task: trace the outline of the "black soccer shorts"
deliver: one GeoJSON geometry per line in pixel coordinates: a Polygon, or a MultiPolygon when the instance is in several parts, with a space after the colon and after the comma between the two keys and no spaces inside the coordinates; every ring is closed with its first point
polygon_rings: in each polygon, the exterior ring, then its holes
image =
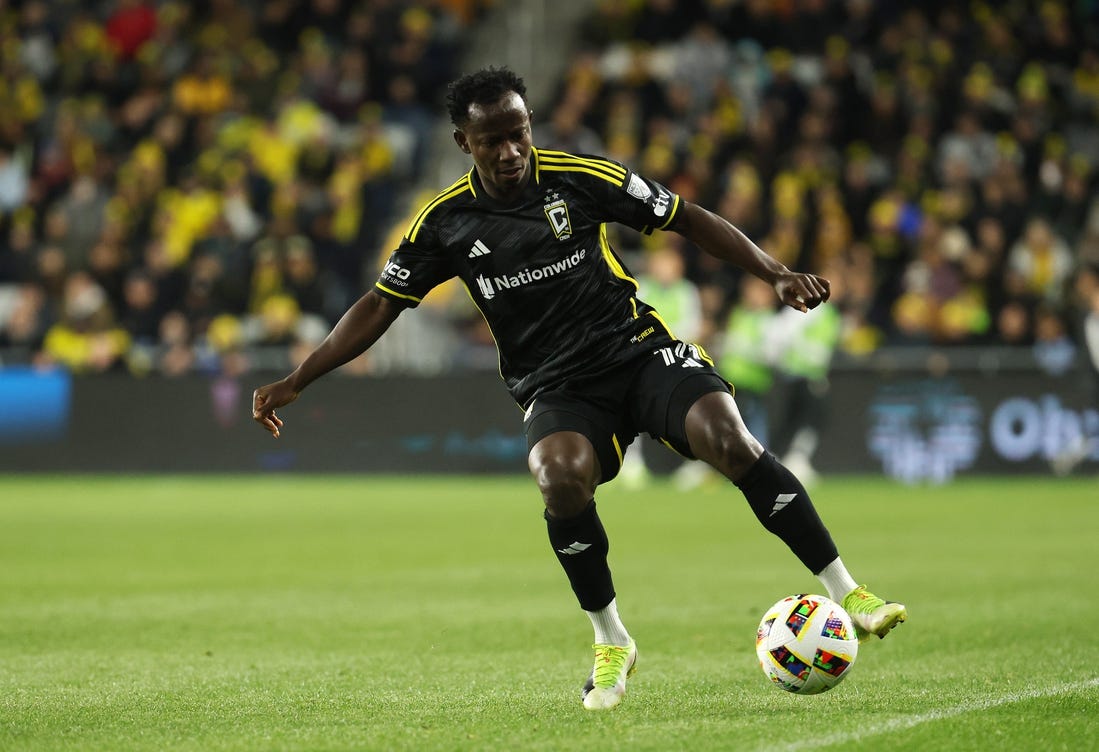
{"type": "Polygon", "coordinates": [[[686,458],[693,459],[685,429],[685,419],[690,408],[702,395],[716,391],[733,392],[732,387],[717,373],[712,362],[702,349],[692,344],[676,342],[604,374],[565,388],[540,393],[532,402],[523,418],[528,452],[545,436],[560,431],[573,431],[584,435],[594,446],[601,470],[600,484],[609,481],[618,474],[626,448],[640,433],[645,432],[686,458]]]}

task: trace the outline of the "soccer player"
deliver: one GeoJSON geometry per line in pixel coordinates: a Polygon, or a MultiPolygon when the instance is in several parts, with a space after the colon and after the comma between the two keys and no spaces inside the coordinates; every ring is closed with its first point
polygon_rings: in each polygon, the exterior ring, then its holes
{"type": "Polygon", "coordinates": [[[785,268],[723,219],[612,160],[534,148],[524,81],[510,70],[490,68],[464,76],[450,85],[447,104],[457,146],[472,158],[472,169],[426,204],[416,216],[373,287],[352,305],[326,338],[288,377],[255,390],[252,416],[277,438],[283,423],[274,411],[294,401],[310,382],[366,351],[406,308],[415,307],[432,288],[455,275],[464,283],[492,330],[499,350],[501,374],[510,393],[523,409],[529,468],[544,500],[549,542],[594,630],[595,665],[581,692],[585,708],[608,709],[620,703],[637,659],[637,646],[619,617],[608,557],[608,539],[595,508],[594,489],[617,475],[625,449],[640,432],[648,432],[688,458],[703,460],[738,486],[763,526],[781,539],[851,615],[861,638],[883,636],[906,617],[905,606],[875,597],[850,576],[803,486],[746,430],[728,385],[701,347],[675,339],[655,309],[636,297],[637,284],[608,242],[604,225],[615,221],[644,232],[673,230],[716,257],[737,265],[769,283],[783,304],[805,312],[829,299],[829,280],[785,268]]]}

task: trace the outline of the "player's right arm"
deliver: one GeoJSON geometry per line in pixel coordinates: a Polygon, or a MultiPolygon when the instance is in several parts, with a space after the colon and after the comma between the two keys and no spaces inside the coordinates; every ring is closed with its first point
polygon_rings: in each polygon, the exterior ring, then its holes
{"type": "Polygon", "coordinates": [[[384,334],[404,309],[417,306],[431,289],[454,275],[444,246],[438,242],[437,224],[446,212],[447,202],[473,192],[468,175],[429,202],[417,213],[404,238],[385,264],[374,287],[360,298],[344,315],[323,342],[286,378],[255,390],[253,397],[253,418],[278,439],[283,422],[273,411],[294,401],[308,384],[366,351],[384,334]]]}
{"type": "Polygon", "coordinates": [[[253,418],[278,439],[283,422],[273,411],[294,401],[308,384],[366,351],[391,325],[405,307],[371,289],[351,306],[322,343],[291,373],[281,380],[256,389],[253,396],[253,418]]]}

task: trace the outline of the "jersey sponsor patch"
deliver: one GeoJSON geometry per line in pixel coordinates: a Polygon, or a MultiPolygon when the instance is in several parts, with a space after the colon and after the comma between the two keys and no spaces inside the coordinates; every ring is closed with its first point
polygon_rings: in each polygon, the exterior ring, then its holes
{"type": "Polygon", "coordinates": [[[411,272],[392,261],[388,261],[385,265],[381,278],[388,284],[400,287],[407,287],[411,276],[411,272]]]}
{"type": "Polygon", "coordinates": [[[652,193],[645,181],[636,174],[632,174],[626,191],[631,195],[640,200],[644,200],[650,197],[652,193]]]}
{"type": "Polygon", "coordinates": [[[653,214],[657,217],[662,217],[667,213],[672,197],[667,191],[660,189],[659,193],[651,203],[653,214]]]}
{"type": "Polygon", "coordinates": [[[586,249],[579,249],[570,255],[552,263],[539,267],[527,267],[513,274],[507,274],[489,277],[484,275],[477,275],[476,282],[484,300],[491,300],[500,292],[549,279],[578,267],[587,255],[586,249]]]}

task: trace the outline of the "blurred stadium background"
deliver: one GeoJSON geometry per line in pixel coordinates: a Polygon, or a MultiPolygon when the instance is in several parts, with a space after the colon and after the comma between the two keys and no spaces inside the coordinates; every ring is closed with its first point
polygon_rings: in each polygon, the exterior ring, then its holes
{"type": "MultiPolygon", "coordinates": [[[[508,64],[528,79],[537,146],[608,154],[722,214],[790,266],[825,274],[837,284],[832,314],[800,327],[753,301],[751,284],[668,233],[646,238],[612,227],[613,242],[680,335],[705,343],[738,386],[745,410],[774,449],[808,473],[883,473],[907,482],[945,482],[960,473],[1093,473],[1099,461],[1099,4],[1093,0],[980,2],[873,0],[358,0],[212,0],[185,2],[30,0],[0,4],[0,467],[4,471],[522,471],[524,450],[517,413],[499,383],[491,337],[462,289],[440,288],[363,357],[312,388],[307,400],[286,410],[287,432],[274,446],[249,420],[250,390],[292,367],[370,283],[419,204],[469,167],[451,140],[442,102],[446,81],[481,65],[508,64]]],[[[672,463],[650,452],[650,472],[672,471],[672,463]]]]}

